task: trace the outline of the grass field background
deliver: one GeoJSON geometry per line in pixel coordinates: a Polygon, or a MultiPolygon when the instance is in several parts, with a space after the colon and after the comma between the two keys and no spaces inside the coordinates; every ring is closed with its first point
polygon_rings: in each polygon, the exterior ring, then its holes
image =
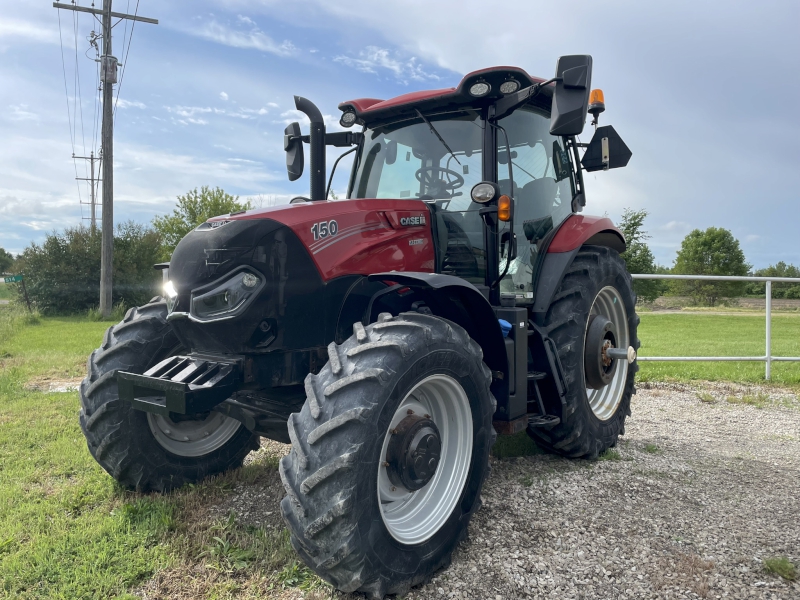
{"type": "MultiPolygon", "coordinates": [[[[765,316],[748,314],[718,315],[667,313],[643,313],[639,329],[639,337],[641,341],[640,356],[765,356],[765,316]]],[[[683,380],[727,380],[741,382],[763,382],[765,370],[764,362],[641,362],[639,377],[641,381],[670,379],[683,380]]],[[[772,355],[800,357],[800,315],[792,314],[772,315],[772,355]]],[[[800,385],[800,362],[772,362],[772,382],[777,384],[800,385]]]]}
{"type": "MultiPolygon", "coordinates": [[[[328,597],[320,581],[299,563],[288,542],[287,531],[244,526],[231,519],[211,521],[203,517],[205,508],[224,497],[239,481],[256,482],[275,474],[277,459],[269,456],[240,470],[167,495],[142,495],[121,490],[90,456],[78,424],[78,392],[50,393],[35,390],[32,385],[83,376],[87,357],[100,342],[109,323],[79,318],[41,318],[0,306],[0,598],[96,598],[125,597],[140,584],[165,568],[180,589],[192,589],[195,597],[220,598],[245,597],[272,597],[285,587],[311,588],[310,597],[328,597]]],[[[641,322],[642,355],[671,354],[758,354],[764,351],[764,317],[663,314],[644,314],[641,322]]],[[[727,379],[746,382],[763,380],[763,364],[716,364],[642,363],[641,379],[727,379]]],[[[800,317],[775,316],[773,334],[775,354],[800,355],[800,317]]],[[[537,451],[524,434],[496,447],[502,456],[537,451]]],[[[800,364],[775,364],[775,381],[792,385],[800,384],[800,364]]]]}

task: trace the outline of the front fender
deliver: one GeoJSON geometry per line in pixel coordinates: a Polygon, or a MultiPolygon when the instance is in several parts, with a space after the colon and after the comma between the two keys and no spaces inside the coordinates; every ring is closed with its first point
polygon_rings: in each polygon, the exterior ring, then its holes
{"type": "MultiPolygon", "coordinates": [[[[411,289],[415,292],[409,299],[424,302],[434,315],[446,318],[464,328],[483,350],[484,361],[493,372],[492,391],[499,403],[508,397],[508,375],[509,371],[503,335],[493,308],[483,294],[472,284],[458,277],[442,274],[418,272],[387,272],[372,274],[367,278],[371,281],[392,282],[411,289]],[[496,376],[502,373],[502,379],[496,376]]],[[[377,298],[370,313],[375,314],[380,312],[381,299],[377,298]]],[[[414,310],[409,304],[408,309],[414,310]]]]}

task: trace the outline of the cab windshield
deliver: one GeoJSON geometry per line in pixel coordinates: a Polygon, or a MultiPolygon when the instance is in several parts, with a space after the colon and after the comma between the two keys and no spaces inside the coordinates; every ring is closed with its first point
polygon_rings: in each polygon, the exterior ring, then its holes
{"type": "Polygon", "coordinates": [[[420,118],[366,130],[364,143],[350,198],[411,198],[431,201],[446,200],[447,210],[466,210],[471,202],[469,191],[482,177],[483,122],[477,111],[468,110],[426,116],[438,135],[420,118]]]}

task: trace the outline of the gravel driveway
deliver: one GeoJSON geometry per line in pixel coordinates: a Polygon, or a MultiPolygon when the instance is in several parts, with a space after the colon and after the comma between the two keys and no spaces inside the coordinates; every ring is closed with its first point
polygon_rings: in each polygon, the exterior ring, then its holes
{"type": "MultiPolygon", "coordinates": [[[[762,560],[783,555],[800,566],[800,402],[795,394],[754,387],[726,384],[684,385],[644,384],[635,396],[626,434],[604,461],[576,461],[542,455],[493,461],[493,472],[483,492],[484,504],[470,526],[470,537],[455,553],[450,568],[439,573],[428,585],[411,591],[406,599],[455,598],[501,600],[516,598],[634,599],[647,598],[800,598],[800,582],[791,583],[763,571],[762,560]]],[[[271,491],[239,489],[220,511],[232,508],[244,519],[261,523],[279,518],[280,483],[271,491]]],[[[260,452],[283,452],[286,447],[271,444],[260,452]]]]}

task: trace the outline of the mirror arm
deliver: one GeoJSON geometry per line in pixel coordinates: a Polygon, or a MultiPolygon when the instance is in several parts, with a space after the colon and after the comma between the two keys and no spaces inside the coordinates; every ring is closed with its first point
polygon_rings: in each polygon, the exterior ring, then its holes
{"type": "Polygon", "coordinates": [[[496,102],[495,107],[496,107],[494,120],[497,121],[506,116],[524,104],[533,97],[544,87],[552,83],[562,81],[561,77],[555,77],[546,81],[532,85],[517,92],[503,97],[496,102]]]}

